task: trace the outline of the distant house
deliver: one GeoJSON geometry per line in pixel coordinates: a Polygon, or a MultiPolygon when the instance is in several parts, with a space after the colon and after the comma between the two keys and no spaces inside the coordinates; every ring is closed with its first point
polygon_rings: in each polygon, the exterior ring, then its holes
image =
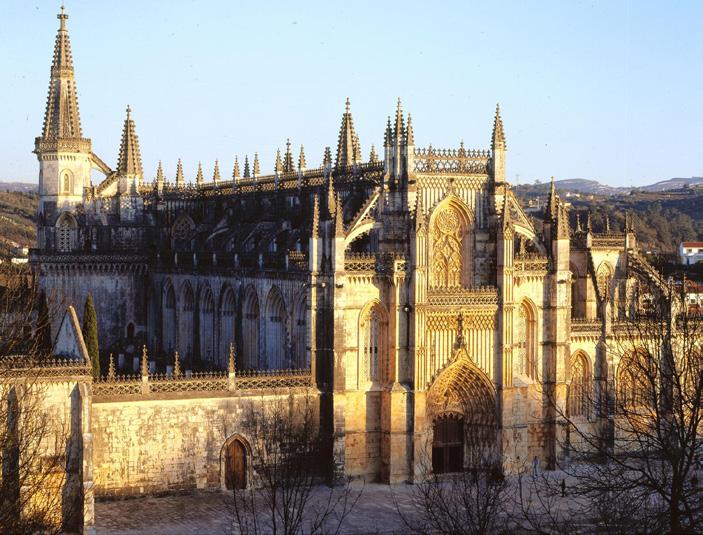
{"type": "Polygon", "coordinates": [[[689,312],[699,313],[703,311],[703,284],[697,281],[687,280],[686,283],[686,300],[689,312]]]}
{"type": "Polygon", "coordinates": [[[697,241],[692,241],[690,242],[682,242],[679,247],[679,255],[681,264],[690,265],[695,264],[699,261],[703,260],[703,242],[697,241]]]}

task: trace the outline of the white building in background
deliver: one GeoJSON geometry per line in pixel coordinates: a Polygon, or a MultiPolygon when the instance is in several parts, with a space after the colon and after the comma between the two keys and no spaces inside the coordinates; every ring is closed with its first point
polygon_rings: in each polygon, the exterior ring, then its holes
{"type": "Polygon", "coordinates": [[[679,247],[679,253],[680,263],[686,265],[691,265],[703,260],[703,242],[699,241],[693,241],[689,242],[682,242],[679,247]]]}

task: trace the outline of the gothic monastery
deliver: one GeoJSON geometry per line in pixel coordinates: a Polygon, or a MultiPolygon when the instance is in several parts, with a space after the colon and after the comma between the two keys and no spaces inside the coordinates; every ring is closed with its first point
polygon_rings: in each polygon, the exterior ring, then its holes
{"type": "Polygon", "coordinates": [[[34,151],[39,161],[38,243],[30,258],[42,289],[80,311],[89,292],[96,303],[101,348],[109,362],[106,378],[80,380],[83,402],[90,405],[83,422],[84,452],[95,494],[132,494],[188,488],[216,488],[241,479],[227,473],[249,465],[230,461],[249,452],[239,417],[242,405],[292,386],[309,385],[319,400],[321,424],[330,430],[332,461],[340,473],[372,482],[413,481],[427,458],[435,472],[456,471],[464,465],[471,436],[501,452],[506,467],[538,457],[547,468],[565,454],[558,412],[544,400],[549,396],[586,425],[592,421],[585,399],[596,384],[611,385],[617,365],[603,349],[614,322],[628,314],[637,276],[658,277],[637,250],[633,228],[594,234],[587,216],[572,219],[553,186],[539,227],[523,210],[505,178],[507,143],[499,108],[485,149],[416,147],[411,117],[399,105],[386,124],[383,148],[363,153],[347,99],[334,152],[328,147],[319,166],[307,161],[302,146],[294,156],[290,141],[276,157],[272,174],[263,174],[258,156],[234,159],[231,177],[216,161],[207,178],[200,165],[193,181],[187,181],[179,159],[175,177],[166,177],[160,163],[153,180],[145,178],[134,117],[128,107],[114,168],[96,154],[82,131],[66,14],[60,12],[44,123],[34,151]],[[95,169],[105,176],[97,183],[90,180],[95,169]]]}

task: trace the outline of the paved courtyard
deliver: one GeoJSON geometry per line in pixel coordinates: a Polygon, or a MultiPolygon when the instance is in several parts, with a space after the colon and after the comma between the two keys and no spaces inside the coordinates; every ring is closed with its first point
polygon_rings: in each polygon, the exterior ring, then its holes
{"type": "MultiPolygon", "coordinates": [[[[231,494],[199,491],[188,494],[163,497],[128,499],[95,503],[96,533],[100,535],[135,535],[228,534],[235,533],[232,528],[233,511],[231,505],[231,494]]],[[[351,514],[345,521],[342,532],[347,535],[407,533],[396,509],[395,500],[407,518],[412,518],[414,513],[411,505],[407,486],[397,486],[392,488],[387,485],[369,484],[364,487],[361,498],[351,514]]]]}

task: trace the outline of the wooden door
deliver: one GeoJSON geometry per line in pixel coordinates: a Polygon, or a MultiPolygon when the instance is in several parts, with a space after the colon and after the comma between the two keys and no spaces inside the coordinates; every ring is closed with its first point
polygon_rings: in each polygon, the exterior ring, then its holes
{"type": "Polygon", "coordinates": [[[434,425],[432,452],[432,463],[434,473],[443,473],[458,472],[463,470],[464,454],[464,422],[463,418],[452,416],[443,416],[438,419],[434,425]]]}
{"type": "Polygon", "coordinates": [[[241,441],[234,439],[227,445],[225,453],[225,485],[227,490],[242,489],[246,488],[246,477],[247,465],[246,450],[241,441]]]}

